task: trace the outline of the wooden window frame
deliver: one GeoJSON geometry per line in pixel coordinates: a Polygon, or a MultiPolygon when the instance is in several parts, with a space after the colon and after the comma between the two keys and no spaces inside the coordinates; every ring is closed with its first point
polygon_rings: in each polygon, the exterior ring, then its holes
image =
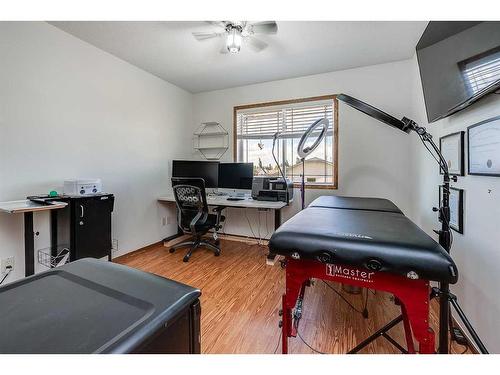
{"type": "MultiPolygon", "coordinates": [[[[339,166],[338,157],[338,104],[337,95],[325,95],[323,96],[319,96],[294,99],[250,104],[235,106],[233,108],[233,161],[237,162],[237,112],[243,110],[292,104],[304,103],[313,101],[332,100],[333,102],[333,120],[334,118],[333,130],[332,153],[334,158],[333,171],[334,182],[331,184],[324,184],[306,183],[305,185],[306,189],[327,189],[334,190],[338,189],[339,182],[338,181],[338,164],[339,166]]],[[[300,188],[300,183],[294,183],[294,188],[300,188]]]]}

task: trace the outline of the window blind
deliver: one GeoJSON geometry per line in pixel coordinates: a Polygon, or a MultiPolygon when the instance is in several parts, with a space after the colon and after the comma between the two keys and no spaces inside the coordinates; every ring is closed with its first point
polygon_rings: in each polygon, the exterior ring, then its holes
{"type": "Polygon", "coordinates": [[[260,109],[253,112],[238,113],[237,122],[237,128],[238,138],[243,139],[268,139],[272,138],[276,132],[281,132],[281,138],[299,138],[310,125],[315,121],[322,118],[327,118],[329,121],[329,134],[332,135],[333,123],[333,102],[326,104],[321,104],[285,107],[265,110],[260,109]]]}
{"type": "Polygon", "coordinates": [[[496,51],[496,52],[463,64],[463,72],[465,80],[472,93],[475,94],[494,83],[500,79],[500,51],[496,51]]]}

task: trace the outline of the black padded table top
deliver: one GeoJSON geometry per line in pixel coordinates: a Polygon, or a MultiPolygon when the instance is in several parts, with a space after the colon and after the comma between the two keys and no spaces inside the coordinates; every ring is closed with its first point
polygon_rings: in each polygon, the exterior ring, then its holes
{"type": "Polygon", "coordinates": [[[334,196],[320,196],[311,203],[308,207],[322,207],[327,208],[350,209],[360,210],[379,211],[399,213],[403,212],[393,203],[390,200],[378,198],[364,198],[356,197],[334,196]]]}
{"type": "MultiPolygon", "coordinates": [[[[406,276],[413,270],[420,278],[451,283],[455,283],[458,278],[457,268],[452,259],[440,245],[406,217],[400,213],[394,212],[341,208],[308,207],[284,223],[272,236],[269,242],[270,251],[280,255],[300,257],[300,259],[312,259],[330,263],[338,263],[362,267],[373,270],[373,266],[378,266],[376,270],[394,273],[406,276]]],[[[355,207],[361,206],[364,201],[355,203],[355,207]]]]}
{"type": "Polygon", "coordinates": [[[0,288],[0,327],[9,327],[0,333],[0,353],[124,353],[131,352],[188,306],[198,299],[200,291],[186,285],[151,274],[116,264],[93,259],[83,259],[19,281],[0,288]]]}

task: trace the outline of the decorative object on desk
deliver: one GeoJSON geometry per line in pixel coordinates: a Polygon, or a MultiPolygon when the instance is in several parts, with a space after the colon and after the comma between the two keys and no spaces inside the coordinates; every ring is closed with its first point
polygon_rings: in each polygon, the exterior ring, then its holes
{"type": "MultiPolygon", "coordinates": [[[[449,174],[451,175],[464,176],[464,131],[458,132],[446,135],[440,138],[440,150],[443,155],[446,162],[448,166],[449,174]]],[[[444,174],[442,168],[440,168],[440,174],[444,174]]]]}
{"type": "MultiPolygon", "coordinates": [[[[450,228],[456,231],[461,234],[465,233],[464,232],[463,216],[464,210],[464,190],[456,188],[450,187],[449,201],[450,211],[450,218],[449,222],[450,228]]],[[[442,199],[442,186],[439,186],[439,201],[441,205],[442,199]]]]}
{"type": "Polygon", "coordinates": [[[218,160],[222,157],[229,147],[229,138],[228,131],[217,122],[206,122],[201,124],[201,125],[194,134],[193,143],[193,148],[201,153],[204,158],[208,160],[218,160]]]}
{"type": "Polygon", "coordinates": [[[494,176],[500,176],[500,115],[477,123],[467,128],[468,141],[468,173],[471,175],[494,176]]]}

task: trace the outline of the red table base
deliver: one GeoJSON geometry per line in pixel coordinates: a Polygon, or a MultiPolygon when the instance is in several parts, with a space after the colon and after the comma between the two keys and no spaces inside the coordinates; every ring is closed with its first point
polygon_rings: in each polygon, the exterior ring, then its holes
{"type": "Polygon", "coordinates": [[[294,324],[292,312],[296,307],[298,301],[302,301],[306,287],[311,278],[326,280],[377,290],[385,291],[394,295],[401,303],[401,307],[408,353],[415,353],[413,336],[419,345],[419,353],[431,354],[435,353],[435,334],[429,326],[429,312],[430,288],[428,280],[414,280],[401,276],[384,272],[376,272],[354,267],[337,264],[326,264],[309,260],[295,260],[287,257],[286,264],[286,291],[282,299],[282,354],[288,353],[288,338],[297,336],[297,324],[294,324]]]}

